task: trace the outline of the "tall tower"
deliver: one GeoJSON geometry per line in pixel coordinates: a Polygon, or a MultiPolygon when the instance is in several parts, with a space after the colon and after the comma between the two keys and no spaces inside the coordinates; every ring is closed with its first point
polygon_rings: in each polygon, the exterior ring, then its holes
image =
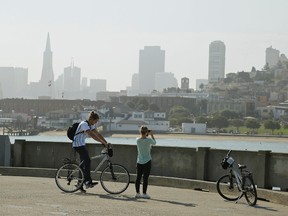
{"type": "Polygon", "coordinates": [[[270,47],[266,49],[266,64],[267,62],[269,66],[272,66],[277,65],[277,64],[280,59],[280,51],[276,49],[272,48],[272,46],[270,46],[270,47]]]}
{"type": "Polygon", "coordinates": [[[209,83],[212,82],[217,82],[219,79],[224,78],[225,74],[225,52],[226,48],[224,43],[221,41],[214,41],[210,44],[209,49],[209,70],[208,75],[209,83]]]}
{"type": "Polygon", "coordinates": [[[55,86],[54,85],[54,76],[52,64],[52,53],[51,49],[49,31],[47,35],[46,48],[43,54],[43,64],[41,78],[39,83],[40,85],[40,90],[41,96],[47,96],[51,98],[55,97],[54,96],[54,90],[55,86]]]}
{"type": "Polygon", "coordinates": [[[155,77],[156,73],[161,72],[165,72],[165,51],[161,50],[160,46],[146,46],[145,45],[144,50],[140,50],[139,61],[139,89],[140,93],[149,94],[155,89],[155,77]]]}
{"type": "Polygon", "coordinates": [[[75,92],[79,92],[80,90],[81,73],[81,69],[78,67],[74,66],[74,63],[72,58],[71,65],[72,66],[64,68],[64,90],[66,91],[75,92]]]}

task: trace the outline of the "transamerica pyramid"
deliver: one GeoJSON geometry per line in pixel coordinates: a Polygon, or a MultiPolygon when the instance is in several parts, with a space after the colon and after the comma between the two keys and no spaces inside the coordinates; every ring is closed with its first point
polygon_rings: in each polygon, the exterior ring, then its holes
{"type": "Polygon", "coordinates": [[[48,31],[47,37],[46,46],[45,50],[43,54],[43,64],[41,78],[39,83],[40,85],[40,93],[43,98],[43,96],[45,97],[54,98],[54,93],[55,89],[54,82],[54,77],[52,61],[52,54],[50,42],[50,36],[48,31]]]}

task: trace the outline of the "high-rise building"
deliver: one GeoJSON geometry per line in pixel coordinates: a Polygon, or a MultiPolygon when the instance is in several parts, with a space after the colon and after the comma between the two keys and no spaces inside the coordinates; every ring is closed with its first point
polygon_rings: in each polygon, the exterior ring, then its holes
{"type": "Polygon", "coordinates": [[[165,72],[165,51],[161,50],[160,46],[145,46],[143,50],[140,50],[139,59],[139,92],[143,94],[150,94],[155,88],[155,74],[161,72],[165,72]]]}
{"type": "Polygon", "coordinates": [[[138,91],[139,89],[139,74],[136,73],[132,75],[132,78],[131,89],[138,91]]]}
{"type": "Polygon", "coordinates": [[[160,73],[156,73],[155,76],[155,90],[161,92],[165,89],[170,88],[178,88],[178,86],[177,79],[175,78],[173,73],[166,72],[162,72],[160,73]]]}
{"type": "Polygon", "coordinates": [[[80,91],[80,85],[81,73],[81,69],[78,67],[74,66],[74,64],[72,61],[71,66],[64,68],[64,76],[63,81],[64,81],[63,85],[64,87],[64,91],[66,91],[75,92],[80,91]]]}
{"type": "Polygon", "coordinates": [[[96,92],[106,91],[106,80],[104,79],[90,79],[90,91],[93,92],[98,93],[96,92]]]}
{"type": "Polygon", "coordinates": [[[25,93],[27,89],[28,85],[28,70],[27,68],[5,67],[0,67],[0,78],[1,76],[0,83],[1,88],[0,90],[2,93],[2,97],[5,98],[11,98],[22,97],[26,96],[25,93]]]}
{"type": "Polygon", "coordinates": [[[213,41],[209,46],[209,67],[208,78],[209,82],[216,82],[220,79],[224,78],[225,74],[225,44],[221,41],[213,41]]]}
{"type": "Polygon", "coordinates": [[[271,45],[270,47],[266,48],[266,64],[267,62],[269,66],[272,66],[277,65],[277,64],[280,59],[279,54],[280,56],[280,51],[276,49],[273,49],[271,45]]]}
{"type": "Polygon", "coordinates": [[[82,77],[81,84],[81,90],[87,90],[88,86],[88,81],[87,77],[82,77]]]}
{"type": "Polygon", "coordinates": [[[45,50],[43,54],[43,64],[41,78],[39,84],[39,91],[40,96],[44,96],[52,98],[54,97],[54,77],[52,61],[52,54],[50,42],[50,39],[49,32],[47,36],[46,46],[45,50]]]}

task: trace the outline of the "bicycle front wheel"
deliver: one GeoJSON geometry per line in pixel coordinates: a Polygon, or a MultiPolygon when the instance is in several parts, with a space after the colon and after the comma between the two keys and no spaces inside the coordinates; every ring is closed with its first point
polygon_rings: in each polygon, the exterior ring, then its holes
{"type": "Polygon", "coordinates": [[[217,190],[220,196],[227,200],[232,201],[236,201],[240,195],[240,191],[238,187],[236,179],[234,175],[223,175],[217,182],[217,190]]]}
{"type": "Polygon", "coordinates": [[[84,175],[82,169],[77,165],[79,164],[71,163],[67,163],[63,165],[57,170],[55,178],[56,186],[57,184],[58,188],[65,192],[70,193],[77,191],[83,185],[84,179],[84,175]]]}
{"type": "Polygon", "coordinates": [[[119,194],[123,192],[128,188],[130,181],[130,176],[128,171],[124,166],[117,164],[110,164],[103,170],[100,176],[100,181],[102,186],[105,191],[111,194],[119,194]]]}
{"type": "Polygon", "coordinates": [[[243,185],[244,195],[249,205],[252,206],[256,205],[257,199],[257,192],[253,179],[252,180],[251,176],[247,176],[243,177],[243,185]]]}

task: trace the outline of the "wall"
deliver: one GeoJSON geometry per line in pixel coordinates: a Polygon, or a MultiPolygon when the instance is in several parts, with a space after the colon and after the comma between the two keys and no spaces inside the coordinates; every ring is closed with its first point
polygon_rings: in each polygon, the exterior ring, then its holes
{"type": "Polygon", "coordinates": [[[11,153],[10,155],[11,150],[10,149],[11,145],[10,143],[9,136],[7,135],[0,135],[0,166],[10,166],[10,161],[11,157],[10,159],[11,153]]]}
{"type": "MultiPolygon", "coordinates": [[[[216,182],[220,177],[228,172],[222,169],[220,163],[222,159],[226,154],[228,150],[211,149],[207,147],[192,148],[178,147],[171,147],[155,146],[152,150],[153,160],[151,174],[157,176],[164,176],[193,179],[216,182]]],[[[284,191],[288,190],[288,154],[273,153],[269,151],[260,151],[256,152],[248,151],[238,151],[234,150],[231,155],[235,160],[235,166],[239,163],[247,165],[248,170],[252,171],[256,185],[260,188],[270,189],[273,187],[279,187],[284,191]]],[[[73,157],[73,151],[70,143],[42,142],[36,142],[21,140],[16,140],[13,146],[13,166],[18,167],[58,168],[62,163],[64,157],[73,157]]],[[[113,144],[114,154],[112,161],[124,165],[131,173],[135,174],[136,160],[137,150],[135,145],[119,145],[113,144]]],[[[99,144],[88,144],[87,146],[91,156],[98,153],[102,150],[103,146],[99,144]]],[[[97,161],[92,161],[92,169],[96,167],[97,161]]]]}

